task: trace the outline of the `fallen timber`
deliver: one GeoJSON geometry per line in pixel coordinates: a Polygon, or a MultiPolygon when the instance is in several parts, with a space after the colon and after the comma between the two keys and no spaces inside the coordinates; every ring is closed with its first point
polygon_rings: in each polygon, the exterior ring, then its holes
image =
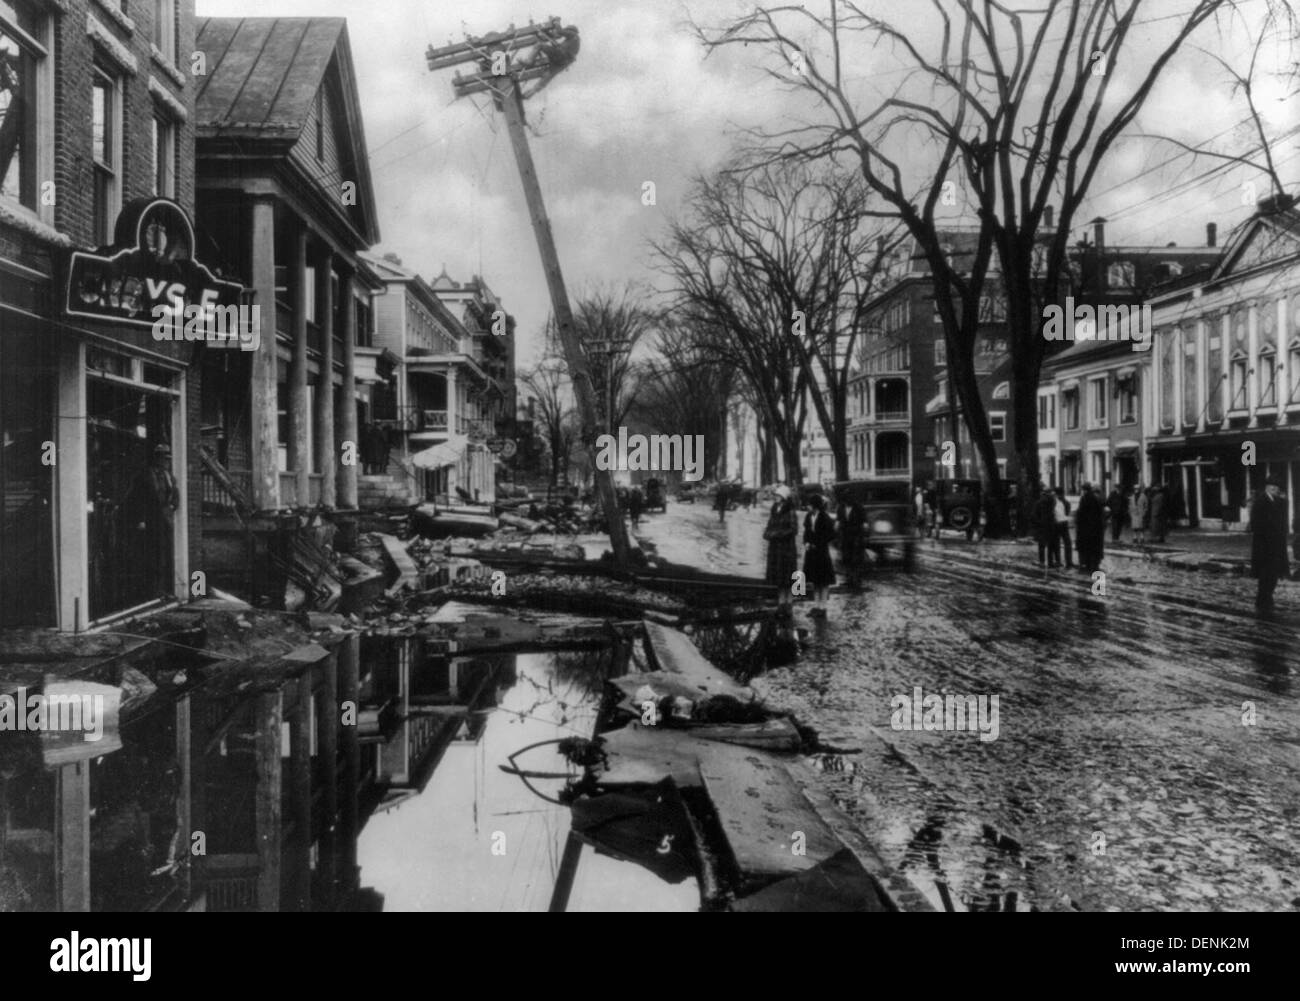
{"type": "MultiPolygon", "coordinates": [[[[668,828],[663,811],[677,802],[685,813],[684,825],[674,828],[690,839],[704,909],[817,911],[826,910],[878,911],[925,908],[919,893],[881,861],[829,799],[809,796],[803,787],[811,773],[796,754],[798,733],[788,719],[770,716],[759,723],[708,723],[699,727],[664,716],[644,727],[638,719],[601,733],[583,755],[586,775],[575,792],[583,807],[575,809],[575,832],[598,850],[634,861],[657,873],[666,865],[660,835],[648,841],[646,836],[668,828]],[[765,732],[780,737],[777,747],[746,746],[745,737],[765,732]],[[605,828],[591,820],[602,812],[587,803],[614,795],[604,816],[613,818],[605,828]],[[648,805],[637,808],[638,796],[648,805]]],[[[648,620],[644,625],[646,657],[655,670],[610,681],[623,698],[618,708],[636,710],[635,696],[648,688],[656,697],[684,700],[700,707],[715,703],[749,714],[762,710],[756,691],[735,681],[708,662],[685,634],[648,620]]]]}
{"type": "Polygon", "coordinates": [[[654,565],[619,567],[605,560],[583,560],[495,548],[473,548],[452,546],[448,554],[453,557],[474,559],[500,569],[596,576],[622,581],[657,590],[667,590],[677,594],[688,592],[692,599],[712,607],[734,603],[764,601],[776,596],[776,588],[760,579],[701,571],[685,566],[660,562],[654,565]]]}
{"type": "Polygon", "coordinates": [[[371,635],[403,635],[420,636],[433,641],[433,647],[442,646],[439,652],[449,655],[516,652],[540,652],[548,650],[604,647],[615,639],[630,639],[640,634],[640,621],[619,621],[545,613],[506,614],[484,611],[482,607],[449,600],[435,612],[420,619],[416,625],[405,623],[392,627],[377,625],[368,630],[371,635]]]}

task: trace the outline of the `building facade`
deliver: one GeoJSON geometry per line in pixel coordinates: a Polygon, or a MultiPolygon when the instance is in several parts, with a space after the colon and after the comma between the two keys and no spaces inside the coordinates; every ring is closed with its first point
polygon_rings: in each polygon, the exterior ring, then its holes
{"type": "MultiPolygon", "coordinates": [[[[392,257],[381,258],[371,255],[368,259],[383,283],[384,291],[375,297],[376,348],[391,352],[400,367],[393,420],[379,420],[390,446],[387,466],[362,476],[362,505],[378,507],[429,500],[446,504],[462,498],[457,488],[486,501],[494,499],[495,458],[485,445],[503,422],[500,402],[512,398],[503,384],[509,370],[509,353],[493,349],[506,346],[488,339],[499,335],[491,334],[492,312],[488,312],[486,333],[473,334],[462,318],[480,316],[481,305],[473,297],[460,301],[450,296],[450,306],[427,281],[392,257]]],[[[460,290],[444,273],[437,281],[448,290],[460,290]]]]}
{"type": "MultiPolygon", "coordinates": [[[[369,297],[380,285],[360,254],[378,239],[375,205],[345,20],[341,19],[211,18],[197,22],[196,53],[207,65],[197,87],[197,213],[226,270],[254,292],[259,324],[255,350],[204,354],[207,391],[203,394],[205,559],[215,569],[263,565],[262,536],[292,511],[325,512],[345,537],[354,525],[348,515],[357,510],[360,467],[359,410],[371,405],[385,373],[362,370],[357,353],[374,338],[369,297]],[[245,526],[255,529],[250,561],[245,526]]],[[[225,576],[223,580],[238,593],[279,591],[279,583],[241,582],[225,576]]]]}
{"type": "Polygon", "coordinates": [[[0,78],[0,473],[4,502],[0,546],[0,624],[79,629],[186,595],[190,570],[198,555],[197,464],[187,461],[199,438],[200,346],[155,338],[153,309],[193,304],[204,294],[237,303],[239,288],[222,282],[202,264],[206,234],[193,226],[194,80],[182,55],[193,50],[193,4],[167,2],[131,4],[128,16],[114,0],[12,0],[0,7],[0,47],[6,71],[0,78]]]}
{"type": "Polygon", "coordinates": [[[1291,197],[1269,199],[1232,234],[1213,270],[1158,291],[1151,299],[1155,329],[1151,382],[1152,402],[1146,423],[1148,476],[1169,486],[1176,516],[1193,525],[1206,521],[1246,528],[1250,497],[1270,474],[1283,477],[1292,523],[1297,513],[1295,494],[1300,485],[1300,283],[1300,216],[1291,197]]]}

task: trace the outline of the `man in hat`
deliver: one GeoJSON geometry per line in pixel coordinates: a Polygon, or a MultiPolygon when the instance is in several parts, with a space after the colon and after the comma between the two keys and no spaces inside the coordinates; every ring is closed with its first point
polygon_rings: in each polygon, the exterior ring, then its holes
{"type": "Polygon", "coordinates": [[[1287,537],[1286,503],[1281,491],[1282,481],[1279,477],[1270,475],[1266,480],[1264,490],[1256,498],[1251,507],[1251,523],[1252,540],[1251,553],[1252,573],[1258,581],[1256,605],[1260,611],[1270,611],[1273,607],[1273,593],[1279,579],[1289,576],[1289,562],[1286,549],[1287,537]]]}
{"type": "Polygon", "coordinates": [[[138,474],[127,497],[126,507],[130,536],[137,540],[137,546],[133,546],[139,558],[145,594],[160,594],[170,597],[172,572],[172,544],[174,516],[179,504],[180,495],[172,469],[172,454],[169,445],[159,444],[153,450],[150,465],[138,474]]]}

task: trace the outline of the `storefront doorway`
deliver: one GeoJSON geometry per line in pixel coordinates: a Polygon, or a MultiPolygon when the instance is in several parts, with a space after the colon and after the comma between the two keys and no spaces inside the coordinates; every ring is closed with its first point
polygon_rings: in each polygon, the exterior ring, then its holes
{"type": "Polygon", "coordinates": [[[137,359],[97,349],[88,349],[86,378],[89,616],[94,621],[174,594],[175,521],[180,499],[172,443],[175,372],[137,359]]]}

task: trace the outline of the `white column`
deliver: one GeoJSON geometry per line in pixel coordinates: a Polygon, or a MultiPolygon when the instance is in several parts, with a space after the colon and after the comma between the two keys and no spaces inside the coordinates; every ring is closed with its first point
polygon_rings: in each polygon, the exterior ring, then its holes
{"type": "Polygon", "coordinates": [[[1196,427],[1197,432],[1205,432],[1206,424],[1206,417],[1209,407],[1209,388],[1206,369],[1208,362],[1208,330],[1203,318],[1197,317],[1194,321],[1194,325],[1197,348],[1195,371],[1195,380],[1197,385],[1204,387],[1203,392],[1205,398],[1199,410],[1196,427]]]}
{"type": "Polygon", "coordinates": [[[1183,373],[1183,361],[1187,332],[1179,326],[1178,333],[1175,339],[1173,357],[1173,387],[1174,391],[1173,424],[1175,434],[1181,434],[1183,427],[1184,384],[1183,373]]]}
{"type": "Polygon", "coordinates": [[[58,419],[54,430],[57,527],[59,628],[64,631],[81,631],[89,621],[88,489],[87,449],[89,428],[86,413],[84,343],[75,338],[62,335],[59,340],[57,383],[57,415],[71,415],[74,419],[58,419]]]}
{"type": "Polygon", "coordinates": [[[1257,301],[1247,302],[1248,321],[1248,348],[1247,407],[1250,417],[1248,427],[1258,427],[1258,417],[1257,410],[1260,398],[1258,387],[1260,375],[1258,349],[1258,335],[1259,305],[1257,301]]]}
{"type": "Polygon", "coordinates": [[[275,293],[274,248],[275,244],[274,203],[268,199],[256,199],[251,204],[251,226],[250,269],[261,320],[260,341],[251,361],[250,438],[253,502],[260,511],[278,507],[279,487],[277,455],[278,433],[276,300],[275,293]]]}

